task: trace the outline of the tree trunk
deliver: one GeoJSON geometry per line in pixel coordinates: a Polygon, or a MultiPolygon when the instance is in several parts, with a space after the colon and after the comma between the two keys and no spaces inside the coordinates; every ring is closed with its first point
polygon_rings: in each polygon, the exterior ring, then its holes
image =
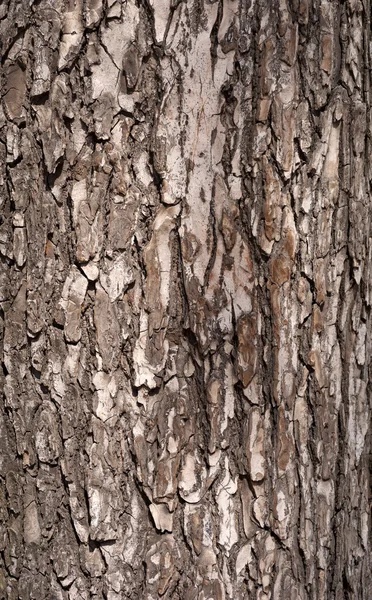
{"type": "Polygon", "coordinates": [[[193,600],[368,600],[372,599],[371,553],[371,207],[370,1],[366,0],[3,0],[0,7],[0,31],[3,87],[0,114],[2,385],[0,432],[0,598],[8,600],[166,599],[193,600]]]}

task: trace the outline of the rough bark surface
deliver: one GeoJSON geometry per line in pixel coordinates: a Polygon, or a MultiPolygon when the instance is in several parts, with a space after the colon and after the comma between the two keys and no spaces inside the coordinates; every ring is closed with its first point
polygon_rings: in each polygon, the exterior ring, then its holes
{"type": "Polygon", "coordinates": [[[144,599],[233,600],[368,600],[372,599],[371,552],[371,202],[370,0],[3,0],[0,5],[1,76],[0,141],[2,388],[0,427],[0,598],[8,600],[144,599]]]}

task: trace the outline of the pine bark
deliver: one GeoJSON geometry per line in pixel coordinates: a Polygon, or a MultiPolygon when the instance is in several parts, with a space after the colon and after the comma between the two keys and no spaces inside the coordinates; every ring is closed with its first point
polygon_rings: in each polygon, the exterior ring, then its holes
{"type": "Polygon", "coordinates": [[[0,111],[1,403],[0,428],[0,598],[5,600],[153,600],[157,598],[187,600],[368,600],[372,599],[371,552],[371,193],[370,0],[4,0],[0,6],[2,100],[0,111]]]}

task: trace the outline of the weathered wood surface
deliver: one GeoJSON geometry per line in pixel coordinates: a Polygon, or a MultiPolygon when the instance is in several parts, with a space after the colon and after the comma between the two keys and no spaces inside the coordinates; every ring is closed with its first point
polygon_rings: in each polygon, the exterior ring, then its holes
{"type": "Polygon", "coordinates": [[[151,599],[208,600],[371,600],[371,324],[371,199],[370,0],[125,0],[7,0],[0,4],[2,98],[0,117],[2,389],[0,428],[0,597],[9,600],[151,599]]]}

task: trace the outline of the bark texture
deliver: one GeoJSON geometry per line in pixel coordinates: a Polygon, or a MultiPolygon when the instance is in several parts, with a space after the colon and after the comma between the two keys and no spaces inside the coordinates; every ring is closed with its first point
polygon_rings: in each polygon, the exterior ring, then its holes
{"type": "Polygon", "coordinates": [[[0,598],[8,600],[156,600],[368,600],[372,599],[371,554],[371,200],[370,0],[3,0],[0,6],[2,100],[0,114],[2,397],[0,424],[0,598]]]}

